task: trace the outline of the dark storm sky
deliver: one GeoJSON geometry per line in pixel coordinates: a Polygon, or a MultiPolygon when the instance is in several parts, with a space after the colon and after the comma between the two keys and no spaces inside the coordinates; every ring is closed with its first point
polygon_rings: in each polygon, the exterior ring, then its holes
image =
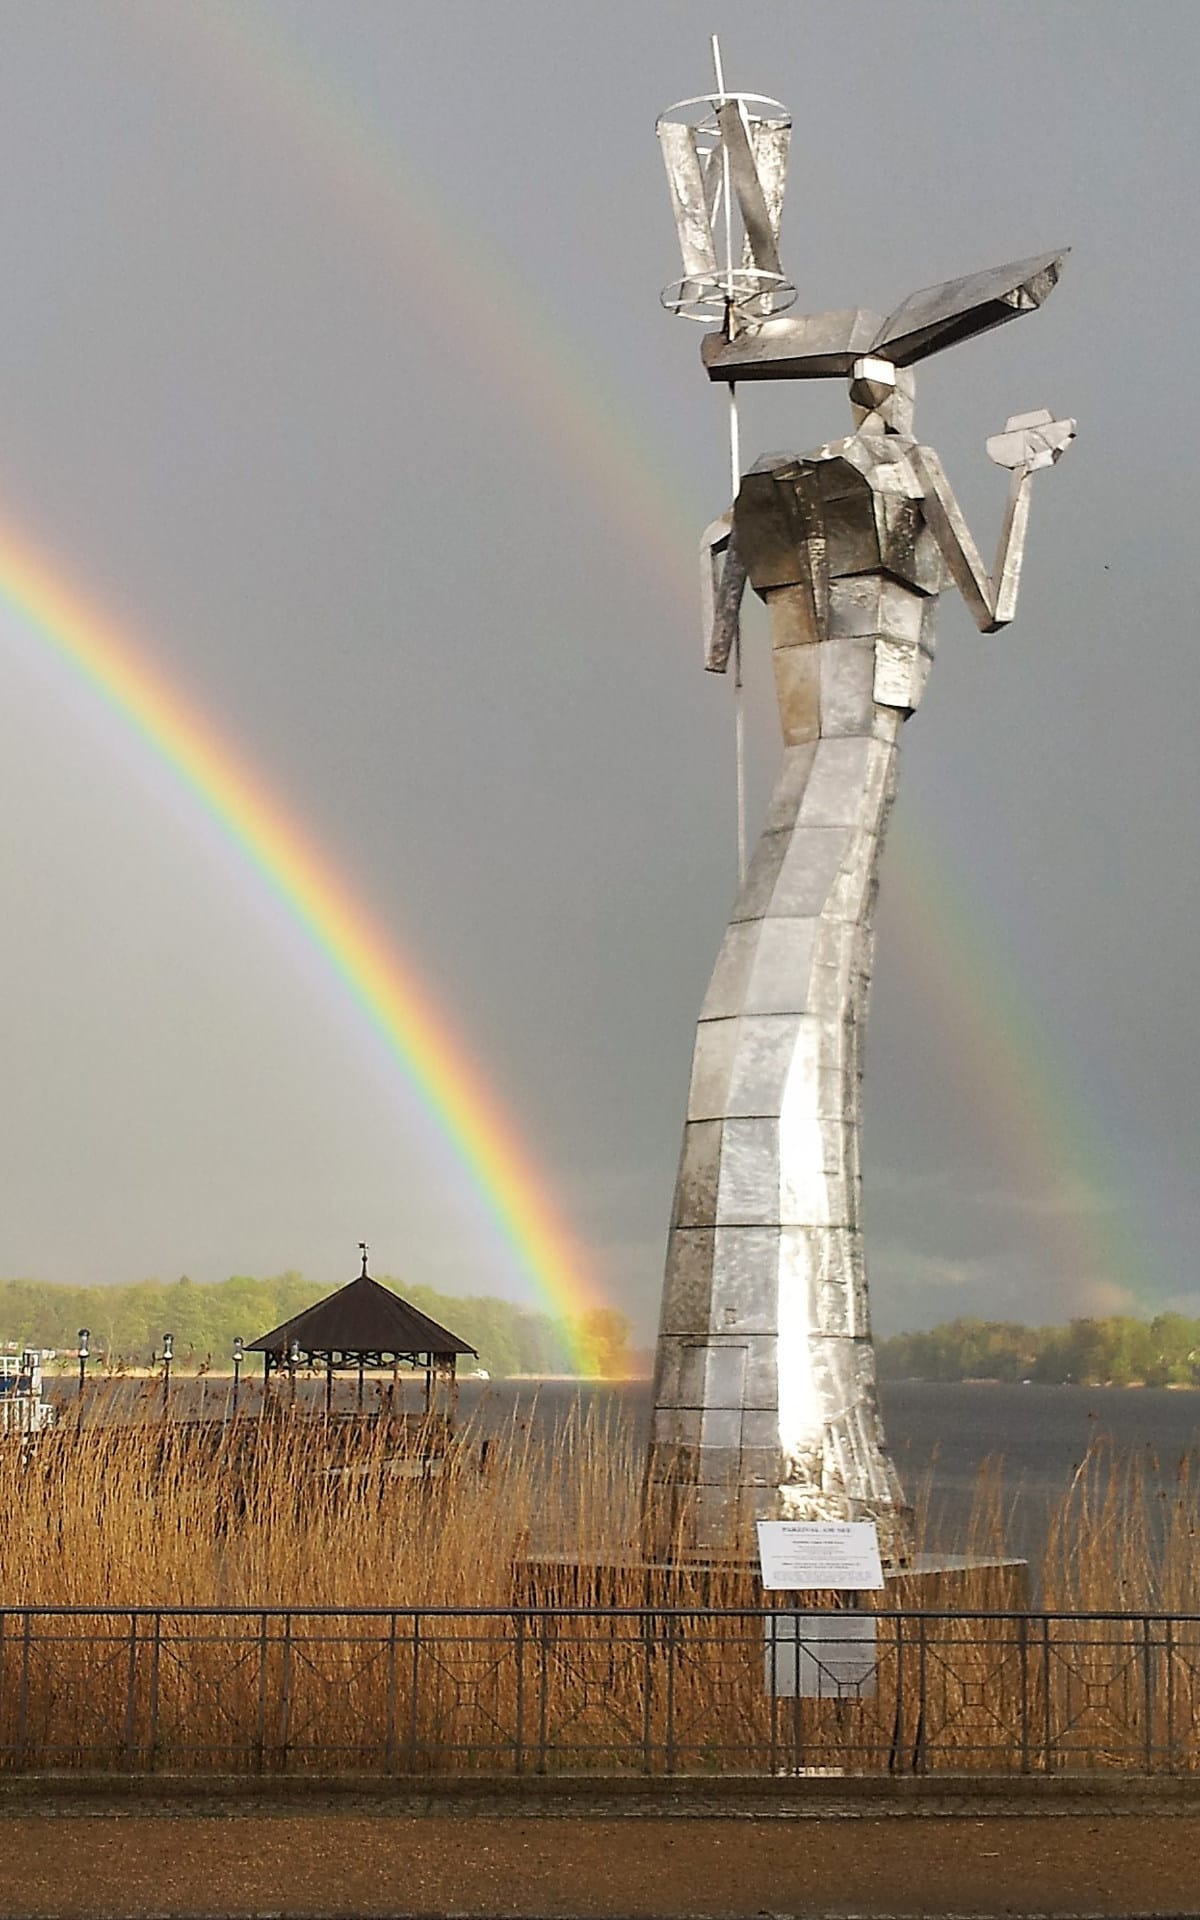
{"type": "MultiPolygon", "coordinates": [[[[901,796],[885,873],[867,1085],[867,1211],[876,1320],[884,1329],[970,1312],[1044,1319],[1124,1304],[1198,1309],[1196,750],[1196,9],[1189,2],[834,0],[715,7],[313,0],[8,0],[0,6],[0,517],[122,628],[241,754],[374,911],[442,1004],[515,1124],[606,1294],[652,1328],[696,1012],[732,896],[734,851],[730,689],[699,670],[693,544],[728,496],[722,405],[698,368],[699,331],[665,316],[656,295],[679,271],[653,120],[665,104],[708,86],[707,32],[720,29],[732,83],[782,97],[796,118],[782,251],[805,308],[892,304],[913,287],[1069,243],[1066,275],[1043,312],[931,362],[919,377],[918,431],[940,450],[985,553],[993,546],[1005,485],[982,445],[1010,413],[1041,405],[1079,417],[1079,442],[1037,488],[1017,626],[985,641],[947,595],[932,686],[905,739],[901,796]]],[[[535,1298],[394,1062],[284,911],[170,774],[6,606],[0,612],[0,775],[4,805],[0,1275],[84,1281],[301,1269],[318,1280],[348,1278],[363,1234],[379,1270],[453,1289],[535,1298]]],[[[744,407],[745,456],[842,432],[845,396],[833,385],[758,390],[744,407]]],[[[760,622],[750,632],[751,800],[762,810],[778,747],[760,622]]]]}

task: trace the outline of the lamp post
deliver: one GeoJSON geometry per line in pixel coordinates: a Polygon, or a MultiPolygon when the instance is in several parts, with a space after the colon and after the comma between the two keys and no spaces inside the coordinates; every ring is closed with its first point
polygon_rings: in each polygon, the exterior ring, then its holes
{"type": "Polygon", "coordinates": [[[171,1366],[173,1354],[173,1334],[165,1331],[162,1338],[163,1380],[163,1414],[166,1415],[169,1405],[171,1366]]]}
{"type": "Polygon", "coordinates": [[[86,1365],[90,1350],[90,1330],[83,1326],[78,1331],[79,1400],[81,1405],[84,1393],[86,1365]]]}
{"type": "Polygon", "coordinates": [[[238,1407],[240,1376],[244,1353],[244,1345],[243,1340],[239,1335],[233,1338],[232,1358],[233,1356],[232,1417],[236,1417],[238,1407]]]}

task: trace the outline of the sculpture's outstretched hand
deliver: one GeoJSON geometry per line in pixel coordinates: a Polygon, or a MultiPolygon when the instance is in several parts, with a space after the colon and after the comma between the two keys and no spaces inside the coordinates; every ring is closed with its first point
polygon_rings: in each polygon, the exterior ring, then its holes
{"type": "Polygon", "coordinates": [[[1026,536],[1032,473],[1057,462],[1075,436],[1075,420],[1056,420],[1044,409],[1010,417],[1003,432],[986,441],[990,458],[1012,472],[1009,497],[993,571],[987,573],[938,458],[931,448],[916,448],[913,458],[925,491],[925,516],[935,535],[948,568],[982,632],[993,632],[1010,623],[1014,617],[1026,536]]]}
{"type": "Polygon", "coordinates": [[[1054,420],[1048,409],[1042,409],[1009,417],[1003,432],[987,439],[986,446],[989,457],[1000,466],[1029,473],[1054,465],[1077,435],[1075,419],[1054,420]]]}

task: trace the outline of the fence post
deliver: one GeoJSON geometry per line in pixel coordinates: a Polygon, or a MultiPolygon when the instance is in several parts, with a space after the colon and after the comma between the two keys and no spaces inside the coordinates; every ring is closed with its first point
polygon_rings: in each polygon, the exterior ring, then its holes
{"type": "Polygon", "coordinates": [[[125,1757],[127,1762],[132,1764],[136,1750],[137,1621],[137,1613],[131,1610],[129,1616],[129,1632],[126,1679],[125,1744],[125,1757]]]}
{"type": "Polygon", "coordinates": [[[292,1653],[292,1618],[290,1612],[283,1615],[282,1663],[281,1670],[278,1731],[280,1770],[286,1771],[288,1763],[288,1752],[290,1732],[290,1692],[292,1653]]]}
{"type": "Polygon", "coordinates": [[[917,1615],[918,1635],[917,1718],[913,1750],[913,1772],[922,1774],[926,1771],[927,1719],[927,1616],[921,1612],[917,1615]]]}
{"type": "Polygon", "coordinates": [[[1154,1721],[1153,1656],[1152,1624],[1149,1616],[1143,1616],[1142,1625],[1143,1705],[1145,1726],[1144,1731],[1144,1758],[1145,1770],[1148,1774],[1154,1771],[1154,1748],[1153,1743],[1154,1721]]]}
{"type": "Polygon", "coordinates": [[[389,1619],[387,1698],[384,1757],[386,1770],[390,1772],[394,1769],[395,1753],[395,1735],[397,1672],[397,1616],[393,1611],[389,1619]]]}
{"type": "Polygon", "coordinates": [[[526,1629],[526,1617],[523,1610],[516,1609],[513,1616],[515,1672],[514,1773],[521,1774],[524,1770],[524,1660],[526,1629]]]}
{"type": "Polygon", "coordinates": [[[1029,1698],[1029,1641],[1027,1616],[1021,1615],[1018,1620],[1018,1642],[1020,1666],[1020,1745],[1021,1749],[1020,1770],[1023,1775],[1031,1771],[1030,1755],[1029,1698]]]}
{"type": "Polygon", "coordinates": [[[538,1617],[539,1673],[539,1719],[537,1772],[544,1775],[547,1770],[548,1716],[548,1645],[550,1616],[543,1611],[538,1617]]]}
{"type": "Polygon", "coordinates": [[[889,1756],[889,1773],[904,1772],[905,1729],[905,1701],[904,1696],[905,1674],[905,1616],[898,1612],[894,1617],[895,1639],[895,1706],[893,1720],[892,1744],[889,1756]]]}
{"type": "Polygon", "coordinates": [[[676,1758],[675,1743],[675,1688],[676,1672],[675,1657],[678,1620],[673,1616],[667,1614],[664,1618],[664,1635],[666,1643],[667,1663],[665,1711],[666,1716],[665,1733],[665,1770],[668,1775],[674,1775],[676,1758]]]}
{"type": "Polygon", "coordinates": [[[770,1740],[769,1749],[769,1772],[773,1778],[779,1770],[778,1754],[779,1750],[778,1726],[779,1720],[778,1643],[778,1609],[774,1608],[764,1614],[764,1626],[768,1629],[764,1636],[764,1642],[769,1642],[769,1674],[770,1678],[769,1711],[770,1740]]]}
{"type": "Polygon", "coordinates": [[[258,1770],[262,1772],[265,1767],[267,1679],[269,1640],[268,1613],[262,1609],[259,1618],[259,1664],[256,1727],[256,1746],[258,1770]]]}
{"type": "Polygon", "coordinates": [[[1042,1614],[1042,1684],[1043,1706],[1043,1770],[1047,1773],[1053,1772],[1052,1695],[1051,1668],[1051,1644],[1049,1615],[1042,1614]]]}
{"type": "Polygon", "coordinates": [[[161,1649],[161,1613],[156,1611],[153,1617],[153,1635],[151,1653],[150,1691],[147,1760],[150,1770],[154,1770],[157,1763],[160,1655],[161,1649]]]}
{"type": "Polygon", "coordinates": [[[1175,1664],[1174,1651],[1173,1620],[1169,1618],[1165,1621],[1166,1701],[1166,1751],[1168,1772],[1174,1772],[1175,1739],[1174,1728],[1174,1672],[1175,1664]]]}
{"type": "Polygon", "coordinates": [[[420,1637],[421,1617],[419,1613],[413,1612],[412,1621],[410,1676],[409,1734],[409,1771],[415,1771],[418,1747],[421,1638],[420,1637]]]}
{"type": "Polygon", "coordinates": [[[640,1621],[644,1655],[643,1667],[642,1748],[643,1771],[648,1775],[653,1772],[653,1721],[652,1716],[655,1643],[655,1615],[643,1611],[640,1621]]]}
{"type": "Polygon", "coordinates": [[[23,1760],[26,1754],[28,1739],[28,1711],[32,1622],[30,1610],[26,1607],[23,1616],[21,1671],[18,1702],[18,1751],[23,1760]]]}

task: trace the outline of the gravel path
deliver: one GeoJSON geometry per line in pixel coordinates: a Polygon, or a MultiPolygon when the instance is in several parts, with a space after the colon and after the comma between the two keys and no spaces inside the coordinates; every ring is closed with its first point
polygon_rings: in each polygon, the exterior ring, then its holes
{"type": "Polygon", "coordinates": [[[1000,1814],[781,1818],[777,1816],[568,1818],[523,1815],[419,1816],[398,1812],[262,1810],[52,1812],[8,1812],[1,1825],[0,1914],[24,1920],[164,1916],[616,1916],[1178,1914],[1200,1911],[1200,1813],[1110,1815],[1096,1809],[1053,1817],[1000,1814]]]}

